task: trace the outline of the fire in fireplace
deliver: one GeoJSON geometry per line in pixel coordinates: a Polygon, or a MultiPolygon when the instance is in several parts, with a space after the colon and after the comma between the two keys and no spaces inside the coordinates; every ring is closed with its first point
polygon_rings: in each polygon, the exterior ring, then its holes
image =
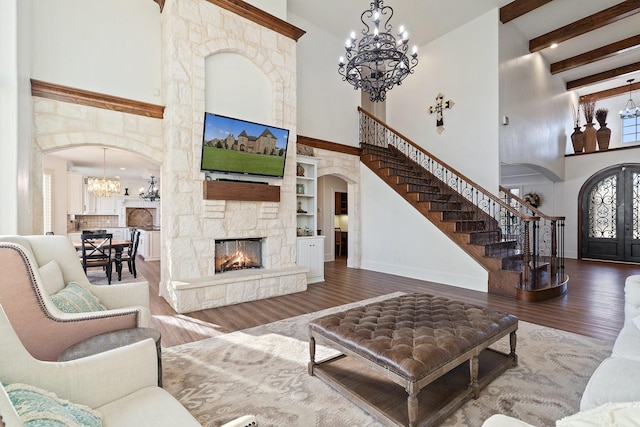
{"type": "Polygon", "coordinates": [[[236,239],[216,240],[215,245],[215,273],[221,273],[227,271],[256,268],[262,268],[261,262],[262,258],[262,239],[256,238],[251,239],[236,239]]]}

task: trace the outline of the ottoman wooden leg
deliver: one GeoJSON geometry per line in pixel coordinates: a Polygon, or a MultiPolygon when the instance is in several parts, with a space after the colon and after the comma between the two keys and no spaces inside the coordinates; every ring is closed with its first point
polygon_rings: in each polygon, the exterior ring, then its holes
{"type": "Polygon", "coordinates": [[[410,427],[418,426],[417,424],[419,409],[417,395],[418,392],[410,389],[407,401],[409,424],[410,427]]]}
{"type": "Polygon", "coordinates": [[[478,356],[473,356],[469,361],[471,382],[470,385],[473,391],[474,399],[478,399],[480,391],[478,381],[479,365],[479,361],[478,356]]]}
{"type": "Polygon", "coordinates": [[[310,361],[308,365],[308,371],[309,375],[313,376],[313,369],[315,365],[315,354],[316,344],[314,336],[310,336],[309,341],[309,345],[310,361]]]}
{"type": "Polygon", "coordinates": [[[517,336],[516,331],[514,331],[510,333],[510,355],[508,356],[512,357],[514,361],[513,366],[517,366],[518,362],[516,351],[517,336]]]}

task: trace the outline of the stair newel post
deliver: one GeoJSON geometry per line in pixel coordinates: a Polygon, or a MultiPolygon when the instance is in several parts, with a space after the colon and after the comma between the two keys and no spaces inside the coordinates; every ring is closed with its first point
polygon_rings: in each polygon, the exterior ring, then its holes
{"type": "Polygon", "coordinates": [[[530,264],[531,259],[530,244],[530,228],[529,228],[531,221],[528,219],[524,219],[523,256],[523,288],[529,288],[530,284],[531,269],[530,264]]]}
{"type": "Polygon", "coordinates": [[[557,270],[557,221],[554,219],[550,221],[551,223],[551,264],[550,262],[551,275],[555,277],[557,270]]]}

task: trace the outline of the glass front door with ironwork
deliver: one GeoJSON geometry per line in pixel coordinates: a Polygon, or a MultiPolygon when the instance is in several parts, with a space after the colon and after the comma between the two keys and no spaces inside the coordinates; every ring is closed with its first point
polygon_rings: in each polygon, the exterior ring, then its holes
{"type": "Polygon", "coordinates": [[[640,262],[640,164],[628,164],[611,167],[596,174],[585,183],[580,193],[581,219],[581,258],[586,258],[633,262],[640,262]]]}

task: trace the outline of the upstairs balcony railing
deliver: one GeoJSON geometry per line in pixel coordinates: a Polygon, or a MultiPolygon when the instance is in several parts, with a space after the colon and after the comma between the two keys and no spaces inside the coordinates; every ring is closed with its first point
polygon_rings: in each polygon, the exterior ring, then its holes
{"type": "Polygon", "coordinates": [[[472,205],[477,218],[487,219],[485,233],[502,244],[492,245],[491,256],[503,258],[503,269],[522,271],[521,289],[531,290],[554,285],[566,281],[564,270],[564,217],[550,217],[529,205],[523,200],[507,191],[503,191],[500,196],[493,194],[458,171],[359,107],[359,142],[390,149],[389,156],[403,155],[419,168],[436,178],[459,198],[464,198],[472,205]]]}

